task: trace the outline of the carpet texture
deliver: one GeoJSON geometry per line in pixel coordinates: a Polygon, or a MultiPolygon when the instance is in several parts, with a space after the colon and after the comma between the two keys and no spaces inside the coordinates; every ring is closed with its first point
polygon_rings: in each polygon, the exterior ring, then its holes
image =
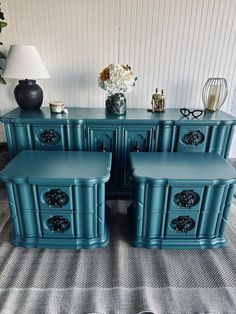
{"type": "Polygon", "coordinates": [[[235,207],[232,208],[227,232],[228,244],[226,248],[211,250],[159,250],[137,249],[130,246],[128,236],[128,229],[126,211],[129,201],[119,200],[107,201],[112,210],[110,225],[110,243],[106,248],[90,250],[36,249],[27,249],[13,246],[9,243],[12,231],[7,203],[4,190],[0,188],[0,313],[47,313],[51,314],[72,313],[123,313],[132,314],[150,312],[155,313],[182,313],[236,313],[236,218],[235,207]]]}

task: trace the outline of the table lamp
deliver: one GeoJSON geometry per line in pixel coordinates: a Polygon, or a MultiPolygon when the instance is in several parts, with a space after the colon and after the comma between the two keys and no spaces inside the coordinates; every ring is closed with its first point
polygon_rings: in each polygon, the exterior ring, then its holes
{"type": "Polygon", "coordinates": [[[8,56],[6,61],[6,65],[2,76],[6,78],[20,79],[18,84],[15,88],[14,93],[17,104],[24,110],[38,110],[42,104],[43,100],[43,91],[41,87],[36,84],[36,79],[50,78],[50,75],[43,62],[37,50],[34,46],[26,45],[11,45],[8,56]]]}

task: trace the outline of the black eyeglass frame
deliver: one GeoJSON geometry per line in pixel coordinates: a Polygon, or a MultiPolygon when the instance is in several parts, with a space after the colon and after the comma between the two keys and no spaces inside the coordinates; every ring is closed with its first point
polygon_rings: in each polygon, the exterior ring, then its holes
{"type": "Polygon", "coordinates": [[[192,111],[186,108],[180,108],[180,112],[184,117],[188,117],[191,114],[194,118],[198,118],[199,117],[203,114],[204,110],[198,109],[196,109],[192,110],[192,111]]]}

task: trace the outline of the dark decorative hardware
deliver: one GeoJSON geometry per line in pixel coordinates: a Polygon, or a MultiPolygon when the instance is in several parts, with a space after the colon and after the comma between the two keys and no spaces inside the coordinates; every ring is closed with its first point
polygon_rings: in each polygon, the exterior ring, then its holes
{"type": "Polygon", "coordinates": [[[183,142],[189,145],[193,145],[197,146],[202,143],[204,139],[204,135],[199,131],[192,131],[184,135],[183,142]]]}
{"type": "Polygon", "coordinates": [[[192,230],[195,226],[195,221],[191,218],[188,216],[180,216],[172,220],[171,225],[174,230],[178,232],[180,232],[187,233],[187,232],[192,230]]]}
{"type": "Polygon", "coordinates": [[[189,117],[187,116],[191,115],[195,118],[197,118],[201,116],[204,111],[205,110],[198,109],[192,110],[192,111],[186,108],[182,108],[181,107],[180,112],[184,117],[189,117]]]}
{"type": "Polygon", "coordinates": [[[174,201],[178,206],[186,208],[190,208],[194,206],[199,202],[200,198],[198,194],[192,190],[185,190],[181,192],[176,194],[174,197],[174,201]]]}
{"type": "Polygon", "coordinates": [[[140,147],[138,143],[134,146],[134,151],[136,152],[140,152],[140,147]]]}
{"type": "Polygon", "coordinates": [[[56,143],[58,140],[60,136],[59,133],[52,129],[47,129],[40,133],[40,138],[43,143],[48,144],[56,144],[56,143]]]}
{"type": "Polygon", "coordinates": [[[103,141],[99,148],[99,151],[104,152],[106,152],[106,145],[104,143],[103,141]]]}
{"type": "Polygon", "coordinates": [[[46,202],[51,206],[49,207],[61,207],[65,205],[69,200],[69,198],[67,194],[59,189],[53,189],[45,193],[45,198],[46,202]]]}
{"type": "Polygon", "coordinates": [[[47,220],[48,226],[50,230],[55,232],[59,232],[63,233],[63,232],[68,230],[70,227],[70,223],[67,219],[62,216],[57,216],[57,215],[52,217],[47,220]]]}

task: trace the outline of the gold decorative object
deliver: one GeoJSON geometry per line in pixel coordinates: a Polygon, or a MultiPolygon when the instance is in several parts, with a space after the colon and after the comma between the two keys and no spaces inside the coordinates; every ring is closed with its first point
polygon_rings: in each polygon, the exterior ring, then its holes
{"type": "Polygon", "coordinates": [[[202,95],[202,99],[206,110],[213,111],[215,111],[214,112],[219,110],[223,104],[227,96],[228,92],[228,88],[226,79],[222,78],[209,78],[206,82],[203,88],[202,95]]]}
{"type": "Polygon", "coordinates": [[[152,95],[152,102],[151,100],[152,110],[150,111],[155,112],[164,112],[165,110],[165,98],[164,91],[162,88],[161,93],[159,93],[157,88],[156,87],[155,94],[152,95]]]}

